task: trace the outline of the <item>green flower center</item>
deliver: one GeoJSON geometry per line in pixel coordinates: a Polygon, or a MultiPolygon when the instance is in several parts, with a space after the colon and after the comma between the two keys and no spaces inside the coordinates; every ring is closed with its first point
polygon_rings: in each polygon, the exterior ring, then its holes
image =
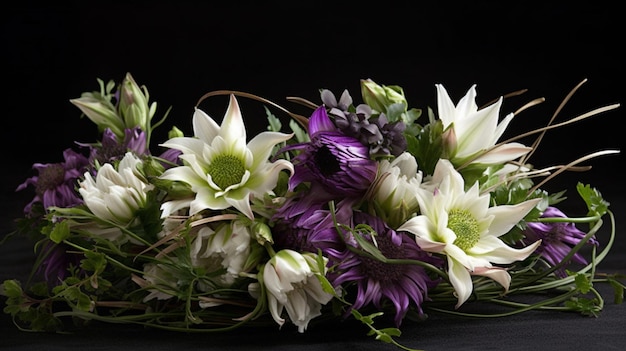
{"type": "Polygon", "coordinates": [[[231,155],[220,155],[213,159],[211,163],[208,167],[207,172],[212,178],[213,182],[223,190],[232,185],[240,183],[245,172],[245,167],[240,159],[231,155]]]}
{"type": "Polygon", "coordinates": [[[448,228],[455,232],[457,237],[453,244],[465,251],[473,247],[479,240],[480,236],[478,222],[468,210],[453,210],[449,212],[448,223],[448,228]]]}

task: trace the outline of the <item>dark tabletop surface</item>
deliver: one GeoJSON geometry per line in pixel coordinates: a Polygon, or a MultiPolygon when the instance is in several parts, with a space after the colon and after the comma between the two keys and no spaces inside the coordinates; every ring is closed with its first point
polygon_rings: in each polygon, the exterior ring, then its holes
{"type": "MultiPolygon", "coordinates": [[[[481,102],[521,88],[529,88],[528,99],[513,99],[509,111],[538,96],[548,99],[529,116],[513,122],[510,128],[523,132],[547,120],[569,90],[584,78],[590,79],[562,112],[570,117],[607,104],[626,102],[624,85],[623,15],[610,0],[574,4],[570,1],[505,3],[486,1],[421,5],[399,2],[342,6],[334,2],[287,3],[279,6],[185,1],[102,3],[67,2],[62,5],[15,3],[11,11],[3,11],[3,136],[0,140],[5,157],[0,176],[0,235],[10,232],[32,194],[14,192],[17,185],[33,174],[30,168],[33,162],[58,162],[63,149],[75,141],[91,141],[96,133],[67,100],[98,88],[96,78],[120,80],[127,71],[149,89],[151,99],[163,110],[172,105],[172,121],[189,132],[192,107],[203,93],[218,89],[233,89],[256,93],[285,105],[285,96],[301,96],[318,102],[318,89],[325,87],[339,94],[345,87],[358,97],[358,80],[369,78],[381,84],[402,86],[410,103],[421,106],[436,104],[435,83],[444,83],[455,102],[476,82],[481,102]]],[[[429,350],[623,350],[626,346],[626,304],[615,305],[610,286],[596,285],[607,303],[597,319],[570,313],[532,311],[504,318],[470,319],[431,314],[425,323],[405,323],[399,342],[408,347],[429,350]]],[[[18,331],[7,314],[0,313],[0,350],[151,350],[399,350],[368,337],[363,326],[356,323],[332,323],[313,325],[302,335],[292,328],[266,328],[222,334],[186,334],[144,329],[136,326],[96,324],[78,333],[62,335],[18,331]]],[[[599,266],[601,272],[626,274],[626,203],[622,154],[594,159],[590,173],[564,174],[550,183],[553,191],[565,189],[573,195],[577,179],[600,189],[616,219],[616,239],[612,251],[599,266]]],[[[540,165],[562,164],[599,149],[623,149],[624,108],[547,135],[535,161],[540,165]]],[[[26,241],[10,240],[0,246],[0,281],[27,276],[33,260],[32,249],[26,241]]],[[[597,236],[605,241],[611,225],[607,222],[597,236]]]]}

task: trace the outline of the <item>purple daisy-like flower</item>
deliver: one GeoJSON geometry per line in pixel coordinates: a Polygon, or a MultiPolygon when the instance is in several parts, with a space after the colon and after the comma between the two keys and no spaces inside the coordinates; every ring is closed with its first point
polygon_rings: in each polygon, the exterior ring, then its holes
{"type": "MultiPolygon", "coordinates": [[[[560,264],[573,247],[580,243],[586,235],[586,233],[578,229],[573,222],[556,222],[552,223],[534,222],[530,222],[524,232],[525,236],[523,243],[531,243],[541,239],[541,244],[536,251],[547,263],[553,266],[560,264]]],[[[565,266],[574,262],[585,265],[587,264],[587,260],[578,252],[572,256],[570,261],[556,270],[555,274],[560,277],[567,277],[565,266]]],[[[566,218],[567,216],[561,211],[555,207],[548,206],[541,217],[544,218],[566,218]]],[[[594,236],[586,242],[591,245],[600,245],[594,236]]]]}
{"type": "Polygon", "coordinates": [[[334,217],[326,203],[312,203],[307,200],[311,197],[306,193],[302,193],[297,196],[289,199],[277,212],[273,217],[274,222],[273,237],[276,246],[280,249],[289,249],[317,253],[318,249],[324,253],[329,249],[339,250],[345,247],[343,240],[339,235],[334,223],[334,219],[343,224],[349,224],[352,219],[352,200],[343,200],[337,204],[334,217]],[[303,203],[309,204],[303,207],[303,203]]]}
{"type": "Polygon", "coordinates": [[[67,251],[69,246],[62,244],[57,244],[52,241],[48,241],[42,246],[41,253],[42,261],[38,268],[37,272],[42,275],[46,282],[53,285],[65,279],[69,274],[70,267],[80,267],[80,260],[84,257],[77,253],[71,253],[67,251]]]}
{"type": "Polygon", "coordinates": [[[96,161],[101,164],[108,163],[123,158],[126,152],[130,151],[137,155],[148,155],[149,151],[147,145],[146,135],[144,131],[137,127],[131,129],[129,128],[125,129],[125,134],[124,139],[120,141],[110,128],[106,128],[103,132],[102,139],[99,145],[93,146],[90,157],[92,164],[96,161]]]}
{"type": "Polygon", "coordinates": [[[36,203],[42,203],[45,209],[53,206],[65,208],[75,206],[83,203],[82,199],[76,190],[78,178],[82,177],[90,162],[87,157],[71,149],[67,149],[63,152],[64,162],[43,164],[41,163],[34,163],[33,168],[39,173],[28,179],[17,187],[16,191],[21,191],[31,185],[35,187],[35,196],[30,203],[25,206],[24,211],[27,214],[31,213],[32,206],[36,203]]]}
{"type": "MultiPolygon", "coordinates": [[[[428,299],[428,291],[436,286],[440,280],[431,278],[422,266],[411,264],[402,264],[384,263],[379,260],[356,253],[352,250],[347,249],[342,251],[328,250],[330,262],[336,265],[333,272],[329,274],[330,281],[336,286],[342,285],[349,288],[353,285],[356,289],[356,297],[351,308],[358,309],[365,307],[371,304],[381,310],[386,302],[391,302],[396,310],[394,319],[396,326],[400,326],[412,302],[419,315],[423,314],[422,303],[428,299]]],[[[362,224],[367,224],[377,233],[374,238],[369,234],[362,235],[375,245],[386,258],[393,259],[418,260],[439,266],[443,266],[443,261],[420,249],[413,237],[403,232],[397,232],[390,228],[379,218],[360,212],[355,212],[353,225],[362,224]]],[[[349,244],[357,248],[356,241],[348,239],[349,244]]]]}
{"type": "Polygon", "coordinates": [[[377,163],[369,157],[369,149],[357,139],[346,135],[339,131],[329,118],[323,105],[315,110],[310,119],[309,124],[310,142],[292,145],[285,147],[280,151],[301,150],[292,160],[295,171],[289,182],[290,191],[303,182],[311,182],[311,195],[323,202],[333,199],[349,197],[358,197],[364,194],[376,176],[377,168],[377,163]]]}

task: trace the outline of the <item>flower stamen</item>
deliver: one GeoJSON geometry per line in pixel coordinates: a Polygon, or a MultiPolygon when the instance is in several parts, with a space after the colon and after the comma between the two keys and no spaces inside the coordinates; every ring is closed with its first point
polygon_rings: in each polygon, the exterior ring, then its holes
{"type": "Polygon", "coordinates": [[[214,183],[223,190],[232,185],[240,183],[245,173],[245,167],[240,159],[231,155],[218,155],[211,163],[208,167],[207,172],[211,177],[214,183]]]}
{"type": "Polygon", "coordinates": [[[449,212],[448,227],[455,233],[457,237],[454,242],[455,245],[465,251],[469,250],[471,248],[478,242],[480,237],[478,223],[469,211],[460,209],[456,209],[449,212]]]}

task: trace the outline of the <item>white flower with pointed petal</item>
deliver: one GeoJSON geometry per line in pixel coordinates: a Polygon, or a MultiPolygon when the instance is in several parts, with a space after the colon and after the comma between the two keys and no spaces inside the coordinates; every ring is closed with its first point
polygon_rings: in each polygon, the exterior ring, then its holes
{"type": "Polygon", "coordinates": [[[437,84],[438,116],[443,123],[444,133],[444,147],[448,158],[455,166],[460,166],[469,160],[473,163],[477,163],[489,165],[505,163],[524,155],[532,149],[520,143],[509,143],[493,148],[514,116],[513,112],[509,114],[498,124],[499,112],[502,102],[502,97],[495,103],[479,111],[475,101],[476,95],[476,85],[472,86],[455,107],[445,88],[441,84],[437,84]]]}
{"type": "Polygon", "coordinates": [[[281,316],[283,309],[286,309],[290,319],[298,328],[300,334],[305,331],[311,319],[321,315],[321,306],[327,304],[334,296],[324,291],[317,275],[323,275],[327,272],[319,272],[314,253],[302,253],[286,249],[278,252],[266,263],[263,272],[263,281],[268,293],[268,302],[271,315],[281,327],[286,320],[281,316]]]}
{"type": "Polygon", "coordinates": [[[432,179],[425,183],[418,195],[421,214],[410,219],[396,230],[413,233],[419,246],[426,251],[443,254],[447,259],[449,279],[458,297],[457,308],[467,300],[473,291],[472,274],[486,276],[496,281],[508,290],[511,278],[509,274],[504,268],[492,266],[492,264],[507,264],[527,258],[539,246],[540,240],[522,249],[514,249],[505,244],[499,237],[508,232],[536,206],[540,199],[533,199],[514,205],[490,206],[490,194],[479,195],[478,182],[465,192],[463,179],[448,160],[443,159],[438,162],[432,179]]]}
{"type": "MultiPolygon", "coordinates": [[[[250,203],[250,196],[262,197],[276,186],[279,174],[283,170],[287,170],[293,175],[293,166],[288,160],[267,161],[274,146],[291,138],[293,134],[287,134],[276,132],[264,132],[257,134],[246,146],[246,132],[241,112],[235,96],[231,94],[228,108],[220,126],[204,112],[196,108],[193,118],[193,126],[195,137],[175,137],[160,145],[170,148],[180,150],[184,165],[167,169],[160,178],[175,181],[182,181],[188,183],[196,194],[195,198],[189,201],[190,216],[206,209],[219,210],[233,207],[253,220],[254,216],[250,203]]],[[[170,214],[169,210],[181,209],[181,203],[172,204],[164,203],[162,207],[164,218],[170,214]]]]}

